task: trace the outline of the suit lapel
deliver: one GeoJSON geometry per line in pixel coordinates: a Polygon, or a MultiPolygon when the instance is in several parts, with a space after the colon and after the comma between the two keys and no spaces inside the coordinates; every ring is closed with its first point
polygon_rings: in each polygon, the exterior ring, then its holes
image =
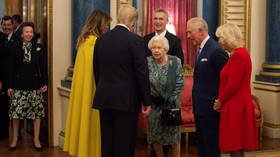
{"type": "Polygon", "coordinates": [[[205,56],[206,50],[209,49],[210,44],[212,39],[210,38],[209,38],[202,49],[195,63],[195,70],[200,62],[201,58],[205,56]]]}

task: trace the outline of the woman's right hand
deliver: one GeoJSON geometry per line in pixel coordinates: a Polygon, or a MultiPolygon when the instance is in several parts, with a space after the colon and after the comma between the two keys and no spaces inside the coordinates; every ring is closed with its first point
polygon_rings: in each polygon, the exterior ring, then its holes
{"type": "Polygon", "coordinates": [[[220,99],[216,99],[213,106],[213,109],[217,111],[218,112],[220,112],[220,110],[222,106],[222,103],[218,100],[220,99]]]}
{"type": "Polygon", "coordinates": [[[13,93],[13,89],[12,88],[8,88],[7,93],[9,97],[11,97],[13,93]]]}

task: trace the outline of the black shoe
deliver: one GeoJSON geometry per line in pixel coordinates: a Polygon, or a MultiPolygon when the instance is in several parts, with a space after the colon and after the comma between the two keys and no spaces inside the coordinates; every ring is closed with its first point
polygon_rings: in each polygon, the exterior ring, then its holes
{"type": "Polygon", "coordinates": [[[39,152],[42,152],[43,148],[42,146],[40,147],[36,147],[34,144],[34,149],[39,152]]]}
{"type": "Polygon", "coordinates": [[[10,146],[9,149],[9,151],[15,151],[17,147],[18,146],[10,146]]]}
{"type": "Polygon", "coordinates": [[[15,146],[11,146],[10,144],[9,149],[9,151],[13,151],[16,150],[18,142],[19,141],[17,141],[15,146]]]}

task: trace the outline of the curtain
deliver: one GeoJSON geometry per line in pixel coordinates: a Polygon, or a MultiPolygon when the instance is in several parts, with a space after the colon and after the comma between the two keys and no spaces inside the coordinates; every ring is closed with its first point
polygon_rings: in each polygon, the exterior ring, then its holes
{"type": "Polygon", "coordinates": [[[153,13],[156,9],[161,8],[165,9],[169,14],[169,24],[173,24],[175,27],[176,35],[181,39],[183,52],[184,52],[184,61],[185,63],[190,65],[193,67],[194,65],[196,48],[192,45],[190,40],[187,40],[186,27],[186,21],[191,18],[197,16],[197,4],[196,0],[145,0],[143,5],[145,9],[144,11],[144,15],[146,15],[144,21],[145,21],[144,26],[145,27],[144,34],[147,34],[153,32],[153,22],[152,24],[153,13]]]}

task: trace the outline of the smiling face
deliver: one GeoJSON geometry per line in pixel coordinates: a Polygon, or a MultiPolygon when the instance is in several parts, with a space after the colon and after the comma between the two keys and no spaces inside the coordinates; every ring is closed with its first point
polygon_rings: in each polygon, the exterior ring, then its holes
{"type": "Polygon", "coordinates": [[[3,20],[1,26],[4,34],[7,35],[9,35],[12,31],[13,33],[13,24],[11,19],[7,20],[3,20]]]}
{"type": "Polygon", "coordinates": [[[24,42],[30,42],[32,39],[34,35],[33,28],[30,26],[26,26],[22,28],[22,32],[21,36],[24,42]]]}
{"type": "Polygon", "coordinates": [[[153,16],[154,16],[153,19],[153,25],[155,32],[160,33],[164,31],[165,31],[166,27],[166,25],[168,22],[168,18],[166,14],[162,12],[155,12],[153,16]]]}

